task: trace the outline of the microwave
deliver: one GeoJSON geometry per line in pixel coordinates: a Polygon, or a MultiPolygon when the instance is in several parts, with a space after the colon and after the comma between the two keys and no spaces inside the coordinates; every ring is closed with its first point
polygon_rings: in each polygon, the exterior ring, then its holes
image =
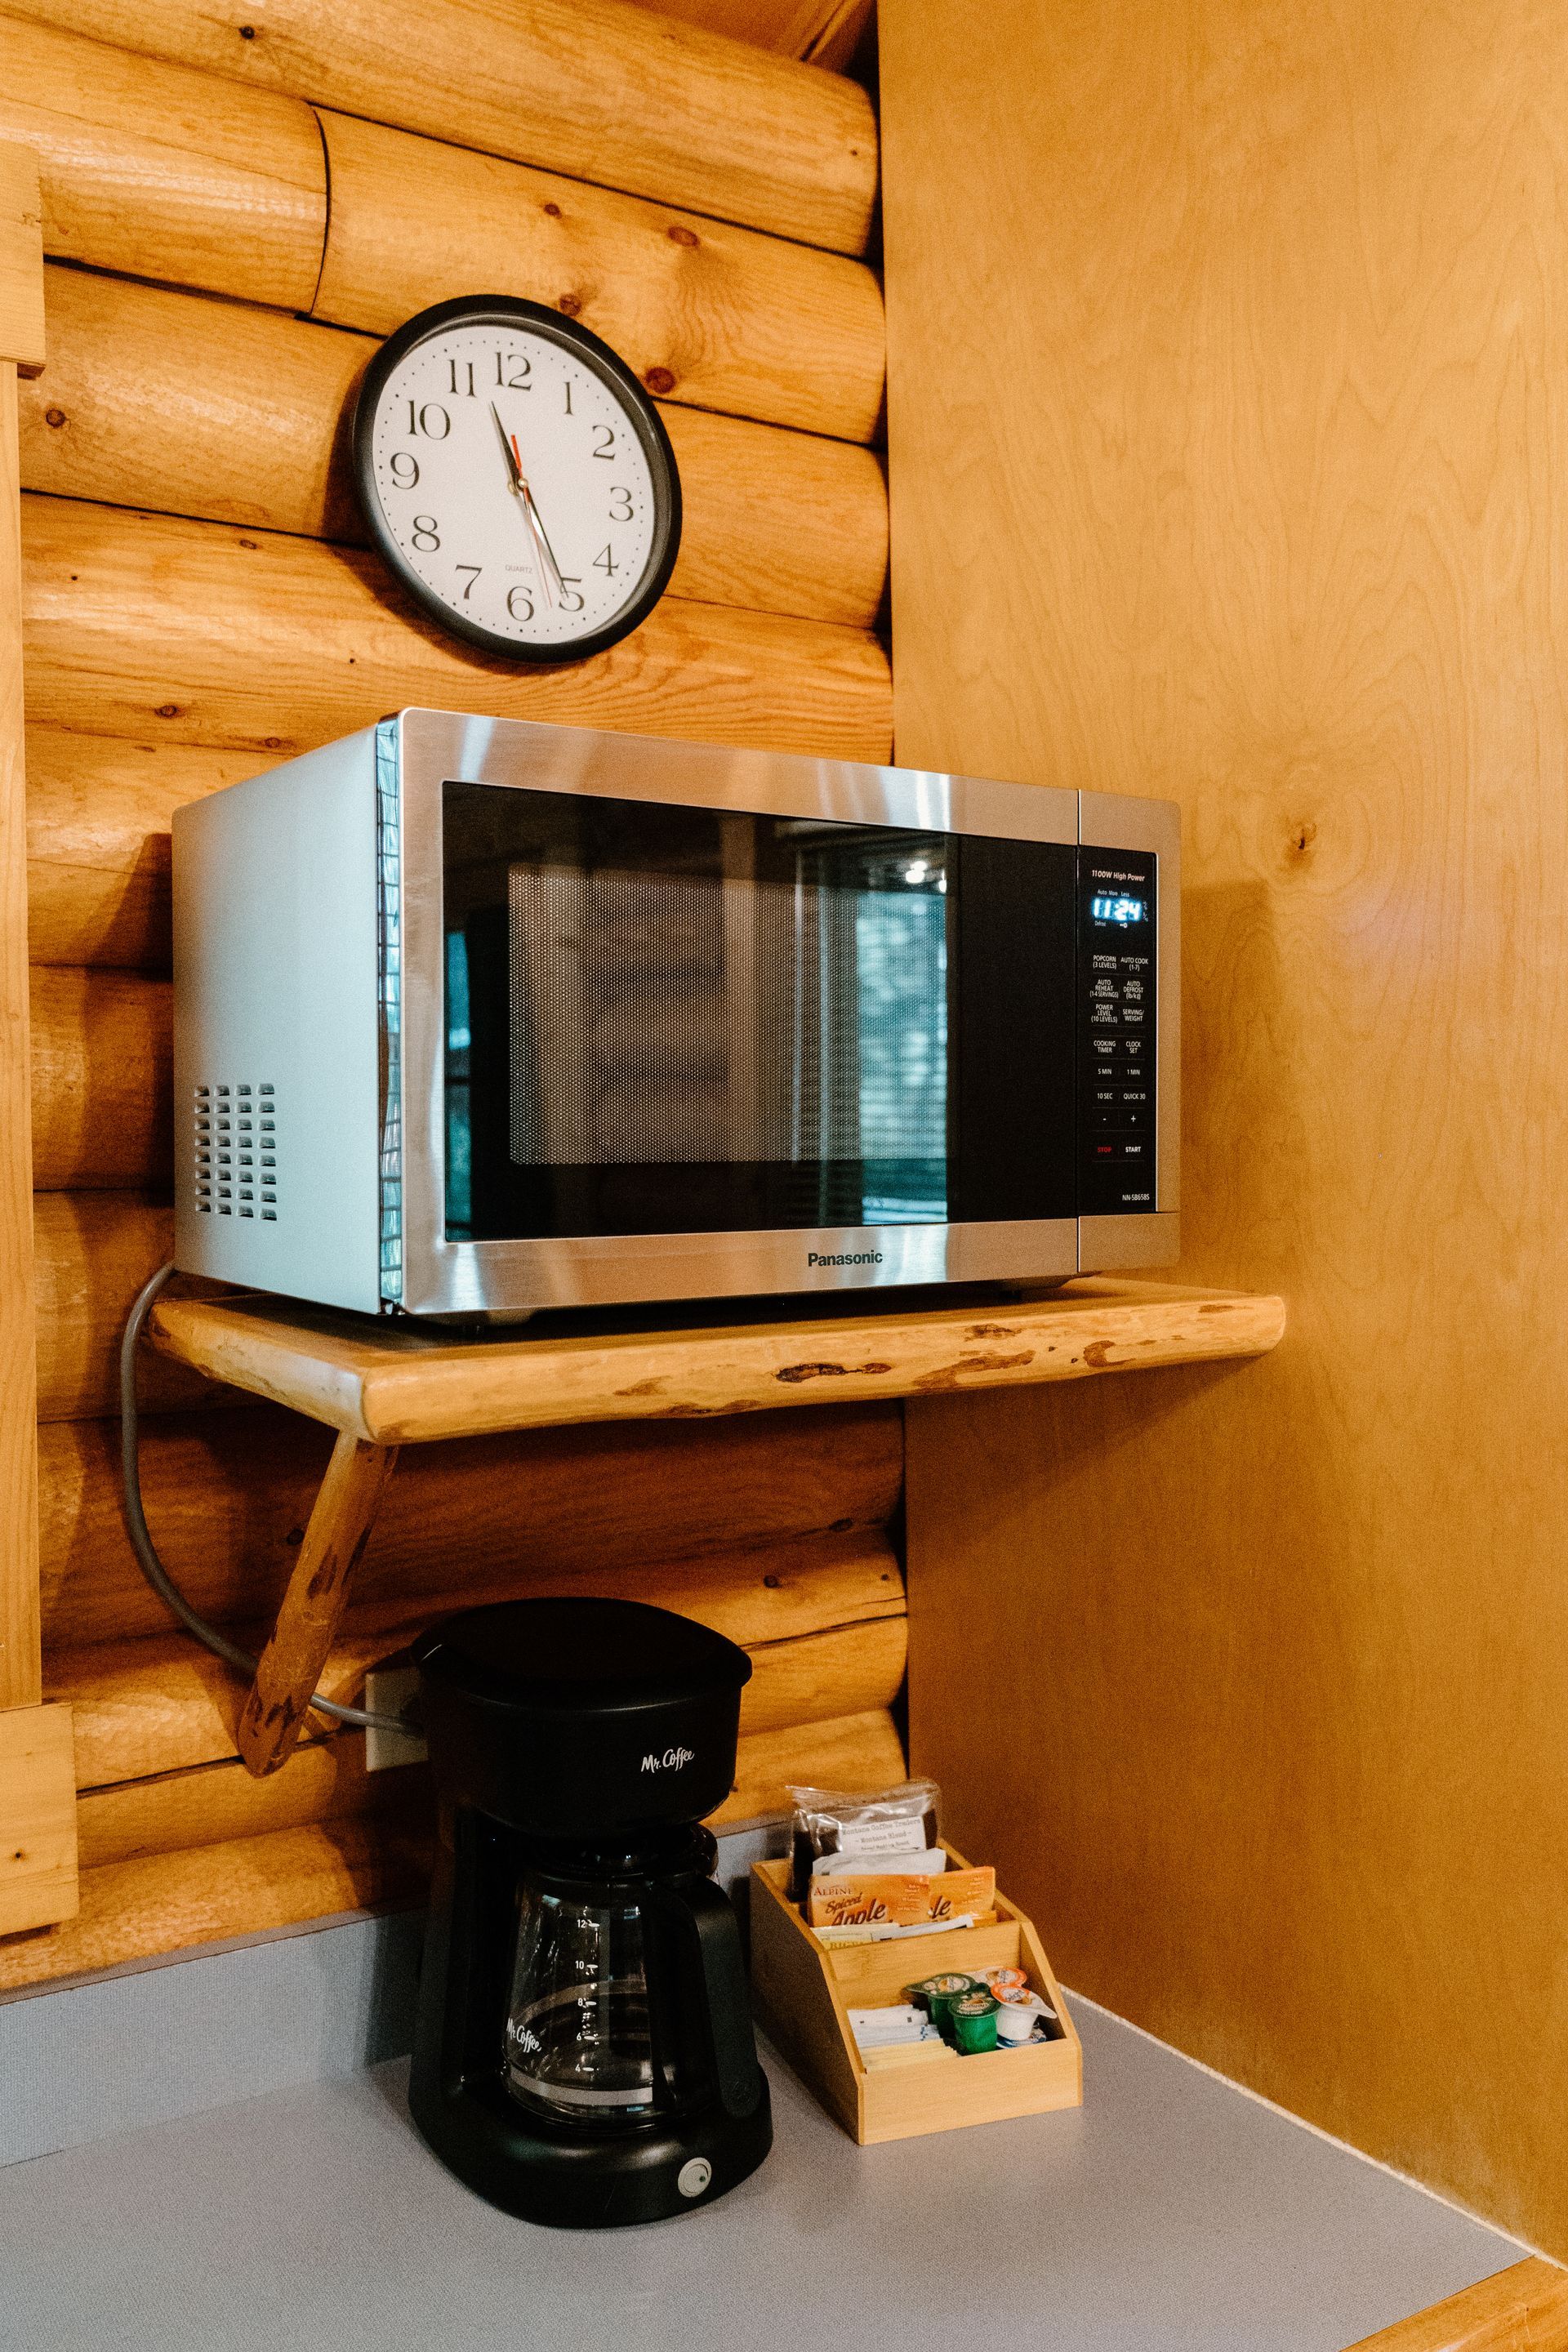
{"type": "Polygon", "coordinates": [[[541,1309],[971,1282],[1051,1283],[1081,1272],[1165,1265],[1178,1255],[1180,841],[1175,806],[1153,800],[412,709],[174,813],[176,1262],[182,1270],[353,1311],[519,1320],[541,1309]]]}

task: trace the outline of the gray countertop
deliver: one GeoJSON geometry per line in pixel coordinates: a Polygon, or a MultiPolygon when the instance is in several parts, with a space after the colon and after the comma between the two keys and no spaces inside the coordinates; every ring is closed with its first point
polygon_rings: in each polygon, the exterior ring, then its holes
{"type": "Polygon", "coordinates": [[[406,2120],[402,2061],[34,2159],[0,2171],[0,2347],[28,2352],[269,2352],[304,2342],[337,2352],[793,2352],[817,2338],[891,2352],[1331,2352],[1519,2258],[1515,2244],[1266,2108],[1085,2003],[1073,2003],[1086,2045],[1085,2109],[858,2150],[770,2053],[778,2137],[762,2170],[717,2205],[673,2222],[610,2233],[548,2232],[500,2215],[459,2187],[425,2149],[406,2120]]]}

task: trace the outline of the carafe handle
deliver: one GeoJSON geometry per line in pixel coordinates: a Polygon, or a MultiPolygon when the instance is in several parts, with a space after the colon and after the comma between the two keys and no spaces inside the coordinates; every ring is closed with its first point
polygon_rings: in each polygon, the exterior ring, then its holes
{"type": "Polygon", "coordinates": [[[727,1896],[710,1879],[701,1878],[658,1888],[659,1906],[679,1924],[681,1935],[694,1940],[703,1986],[708,2061],[723,2112],[739,2121],[753,2114],[763,2094],[763,2080],[752,2032],[749,1990],[737,1920],[727,1896]]]}

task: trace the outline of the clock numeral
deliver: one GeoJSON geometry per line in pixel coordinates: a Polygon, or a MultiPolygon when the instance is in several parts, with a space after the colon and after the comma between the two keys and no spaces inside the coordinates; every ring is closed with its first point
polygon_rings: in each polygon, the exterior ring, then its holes
{"type": "Polygon", "coordinates": [[[514,586],[508,592],[507,605],[509,615],[514,619],[525,622],[534,619],[534,608],[531,593],[526,586],[520,584],[514,586]],[[518,599],[521,600],[522,610],[519,609],[518,599]]]}
{"type": "Polygon", "coordinates": [[[624,501],[624,505],[612,504],[609,512],[609,519],[621,521],[628,521],[633,519],[634,508],[632,495],[628,488],[616,486],[610,493],[612,501],[624,501]]]}
{"type": "Polygon", "coordinates": [[[572,384],[570,379],[564,381],[564,414],[569,416],[574,414],[572,400],[572,384]]]}
{"type": "Polygon", "coordinates": [[[580,583],[580,576],[561,575],[563,609],[571,613],[584,610],[584,601],[581,594],[575,593],[580,583]]]}
{"type": "Polygon", "coordinates": [[[417,461],[411,453],[399,451],[393,454],[389,461],[389,470],[395,486],[405,488],[411,488],[416,486],[421,476],[417,461]]]}
{"type": "Polygon", "coordinates": [[[526,355],[515,352],[504,353],[498,352],[496,355],[497,384],[500,388],[521,389],[531,389],[531,363],[526,355]],[[520,372],[514,373],[508,372],[515,369],[520,372]]]}
{"type": "Polygon", "coordinates": [[[471,575],[463,592],[463,601],[469,601],[474,583],[481,574],[482,567],[458,563],[454,568],[458,572],[468,572],[471,575]]]}
{"type": "Polygon", "coordinates": [[[611,545],[607,544],[605,550],[593,560],[594,566],[604,571],[607,577],[613,577],[620,568],[614,560],[611,545]]]}
{"type": "Polygon", "coordinates": [[[603,437],[591,454],[596,458],[612,459],[614,455],[615,435],[613,429],[605,424],[595,427],[595,434],[603,437]]]}
{"type": "Polygon", "coordinates": [[[434,551],[439,548],[438,526],[434,516],[415,517],[413,526],[413,543],[416,549],[423,552],[434,551]]]}
{"type": "Polygon", "coordinates": [[[474,366],[472,360],[466,362],[466,383],[460,385],[458,379],[458,361],[454,357],[448,358],[450,393],[454,395],[475,396],[474,366]]]}
{"type": "Polygon", "coordinates": [[[435,403],[417,404],[412,398],[408,403],[409,420],[408,432],[415,436],[422,434],[426,437],[441,440],[447,437],[450,429],[450,418],[446,409],[435,403]]]}

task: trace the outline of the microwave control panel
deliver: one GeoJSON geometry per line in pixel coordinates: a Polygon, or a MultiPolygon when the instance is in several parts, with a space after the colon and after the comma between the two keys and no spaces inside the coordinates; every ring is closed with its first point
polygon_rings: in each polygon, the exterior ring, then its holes
{"type": "Polygon", "coordinates": [[[1151,853],[1084,847],[1079,852],[1079,1206],[1081,1214],[1148,1213],[1156,1209],[1156,984],[1157,858],[1151,853]]]}

